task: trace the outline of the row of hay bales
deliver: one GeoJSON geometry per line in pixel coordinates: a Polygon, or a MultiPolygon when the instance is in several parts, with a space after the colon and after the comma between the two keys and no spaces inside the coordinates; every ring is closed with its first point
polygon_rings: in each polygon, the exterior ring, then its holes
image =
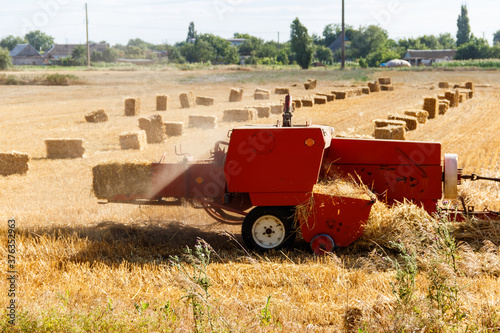
{"type": "Polygon", "coordinates": [[[372,92],[388,91],[392,91],[394,90],[394,86],[392,85],[391,78],[378,78],[376,81],[372,82],[368,82],[368,89],[372,92]]]}

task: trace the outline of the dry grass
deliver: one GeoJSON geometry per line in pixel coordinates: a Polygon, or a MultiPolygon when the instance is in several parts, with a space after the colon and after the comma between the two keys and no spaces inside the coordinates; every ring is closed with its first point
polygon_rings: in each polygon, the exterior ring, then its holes
{"type": "MultiPolygon", "coordinates": [[[[456,303],[467,315],[459,321],[439,317],[426,300],[432,258],[428,250],[435,232],[434,219],[417,207],[405,204],[389,209],[380,203],[375,204],[364,236],[352,246],[325,257],[311,256],[308,244],[298,242],[295,249],[261,256],[245,253],[238,228],[215,225],[203,212],[186,207],[168,208],[119,205],[100,205],[92,193],[92,167],[108,160],[139,160],[156,161],[165,153],[167,162],[179,162],[173,147],[182,143],[182,149],[204,159],[215,141],[225,139],[228,130],[240,124],[219,122],[214,130],[187,128],[183,137],[169,137],[165,143],[147,146],[143,151],[121,150],[117,139],[120,133],[137,131],[137,117],[124,117],[123,102],[128,95],[141,98],[141,115],[148,116],[156,113],[156,91],[167,91],[173,96],[189,91],[215,97],[215,106],[182,110],[178,100],[172,101],[165,116],[167,121],[187,122],[190,113],[222,117],[224,109],[244,107],[252,103],[256,84],[243,83],[244,94],[240,102],[228,103],[228,93],[234,82],[178,84],[185,72],[87,72],[78,73],[88,84],[84,87],[7,86],[3,88],[3,102],[0,106],[0,123],[4,128],[0,141],[4,151],[24,151],[32,157],[28,175],[0,177],[0,197],[5,198],[0,205],[0,219],[17,218],[18,290],[18,328],[13,328],[1,321],[1,331],[156,331],[193,331],[192,307],[182,298],[191,285],[179,271],[169,264],[169,255],[181,255],[184,245],[194,246],[197,236],[205,239],[217,252],[207,270],[211,284],[208,299],[214,324],[219,331],[250,332],[329,332],[360,328],[366,331],[425,331],[466,331],[495,331],[500,326],[500,236],[498,224],[481,220],[454,224],[455,237],[460,241],[457,280],[462,288],[456,303]],[[397,258],[397,249],[390,242],[401,239],[420,254],[413,300],[423,315],[401,310],[390,286],[395,280],[395,271],[387,258],[397,258]],[[44,138],[80,137],[86,140],[86,159],[45,160],[44,138]],[[82,117],[88,110],[104,108],[110,120],[105,123],[87,124],[82,117]],[[262,321],[263,310],[270,295],[270,321],[262,321]],[[140,313],[135,306],[147,303],[149,307],[140,313]]],[[[333,126],[337,131],[367,136],[373,132],[373,119],[385,118],[388,112],[402,112],[409,108],[420,108],[423,97],[429,94],[428,82],[481,82],[491,87],[476,87],[474,97],[407,134],[407,139],[442,142],[444,153],[457,153],[464,172],[498,176],[500,165],[500,116],[500,75],[496,72],[394,72],[380,74],[390,77],[398,92],[397,100],[384,93],[353,97],[296,111],[293,118],[296,125],[310,121],[333,126]]],[[[498,184],[464,182],[462,189],[468,203],[477,207],[500,208],[500,191],[498,184]]],[[[318,81],[318,89],[325,91],[339,90],[357,83],[318,81]]],[[[286,82],[269,82],[258,86],[267,89],[285,86],[286,82]]],[[[272,114],[269,119],[257,119],[254,123],[275,123],[281,116],[272,114]]],[[[292,96],[304,96],[304,86],[290,87],[292,96]]],[[[0,243],[7,243],[5,222],[0,229],[0,243]]],[[[279,104],[284,97],[272,93],[270,103],[279,104]]],[[[1,292],[0,304],[8,304],[7,292],[1,292]]],[[[6,246],[0,246],[0,258],[6,259],[6,246]]],[[[0,290],[7,291],[7,280],[1,279],[0,290]]],[[[0,315],[5,318],[3,305],[0,315]]]]}

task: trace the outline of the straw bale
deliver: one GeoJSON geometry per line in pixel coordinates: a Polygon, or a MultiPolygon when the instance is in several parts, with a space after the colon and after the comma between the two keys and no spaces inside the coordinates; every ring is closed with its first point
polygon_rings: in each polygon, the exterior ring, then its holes
{"type": "Polygon", "coordinates": [[[30,155],[26,153],[22,153],[13,151],[9,153],[0,153],[0,176],[7,176],[16,174],[23,175],[27,174],[29,170],[30,155]]]}
{"type": "Polygon", "coordinates": [[[295,108],[301,108],[302,106],[302,100],[298,99],[296,99],[291,102],[293,103],[295,108]]]}
{"type": "Polygon", "coordinates": [[[468,99],[469,99],[473,98],[474,94],[474,91],[473,90],[469,90],[467,91],[468,95],[468,99]]]}
{"type": "Polygon", "coordinates": [[[386,85],[382,84],[380,86],[380,90],[383,91],[394,91],[394,86],[390,85],[386,85]]]}
{"type": "Polygon", "coordinates": [[[188,126],[190,127],[206,129],[212,129],[217,127],[217,117],[214,115],[189,115],[188,118],[188,126]]]}
{"type": "Polygon", "coordinates": [[[368,86],[370,90],[370,92],[380,92],[380,85],[378,81],[374,81],[376,82],[368,82],[368,86]]]}
{"type": "Polygon", "coordinates": [[[417,117],[398,115],[393,115],[389,114],[388,119],[391,120],[401,120],[406,122],[406,126],[405,126],[408,131],[416,130],[418,125],[417,117]]]}
{"type": "Polygon", "coordinates": [[[382,85],[390,85],[391,83],[391,78],[378,78],[378,82],[382,85]]]}
{"type": "Polygon", "coordinates": [[[46,139],[45,142],[46,148],[47,158],[52,159],[80,158],[84,156],[85,151],[83,139],[46,139]]]}
{"type": "Polygon", "coordinates": [[[279,104],[269,104],[270,108],[270,113],[273,114],[281,114],[283,110],[283,105],[279,104]]]}
{"type": "Polygon", "coordinates": [[[255,91],[255,93],[261,93],[270,94],[270,90],[260,88],[256,88],[255,91]]]}
{"type": "Polygon", "coordinates": [[[232,109],[224,110],[223,117],[223,121],[226,122],[243,122],[256,120],[258,115],[258,111],[254,108],[246,107],[248,108],[244,108],[232,109]]]}
{"type": "Polygon", "coordinates": [[[401,120],[395,120],[381,119],[378,119],[374,120],[375,127],[379,127],[396,126],[396,127],[401,126],[406,126],[406,122],[401,120]]]}
{"type": "Polygon", "coordinates": [[[377,139],[398,140],[405,140],[405,127],[403,126],[387,126],[385,127],[375,127],[374,133],[374,137],[377,139]]]}
{"type": "Polygon", "coordinates": [[[361,96],[363,94],[362,89],[362,88],[357,87],[359,88],[354,88],[353,91],[355,96],[361,96]]]}
{"type": "Polygon", "coordinates": [[[459,95],[459,103],[462,103],[466,101],[467,100],[467,96],[466,93],[460,92],[459,95]]]}
{"type": "Polygon", "coordinates": [[[286,95],[290,93],[289,88],[280,87],[276,87],[278,88],[275,88],[275,94],[281,94],[286,95]]]}
{"type": "Polygon", "coordinates": [[[465,88],[473,91],[475,90],[475,87],[474,83],[469,81],[470,82],[466,82],[465,84],[465,88]]]}
{"type": "Polygon", "coordinates": [[[267,118],[270,116],[271,110],[270,106],[255,106],[251,108],[254,108],[257,112],[258,119],[259,118],[267,118]]]}
{"type": "Polygon", "coordinates": [[[93,192],[98,199],[112,199],[117,195],[136,195],[147,198],[151,198],[155,195],[152,192],[152,170],[151,163],[147,162],[128,162],[124,163],[114,162],[108,162],[94,166],[92,170],[93,176],[93,192]]]}
{"type": "Polygon", "coordinates": [[[465,84],[455,84],[453,87],[453,89],[465,89],[465,84]]]}
{"type": "Polygon", "coordinates": [[[168,136],[182,136],[184,131],[184,123],[182,122],[164,122],[163,125],[164,123],[165,134],[168,136]]]}
{"type": "Polygon", "coordinates": [[[121,133],[119,137],[120,147],[125,150],[128,149],[133,149],[142,150],[147,144],[147,138],[146,131],[142,130],[141,131],[135,132],[121,133]]]}
{"type": "Polygon", "coordinates": [[[314,100],[312,99],[306,98],[301,100],[302,107],[313,107],[314,105],[314,100]]]}
{"type": "Polygon", "coordinates": [[[425,124],[429,116],[429,114],[427,111],[423,110],[415,110],[411,109],[413,110],[407,110],[405,111],[405,115],[416,117],[419,123],[424,124],[425,124]]]}
{"type": "Polygon", "coordinates": [[[270,92],[268,91],[265,92],[261,91],[256,91],[260,89],[257,89],[254,94],[254,99],[257,100],[266,100],[270,99],[270,92]]]}
{"type": "Polygon", "coordinates": [[[355,96],[355,91],[352,89],[348,89],[344,92],[346,93],[346,98],[351,98],[351,97],[355,96]]]}
{"type": "Polygon", "coordinates": [[[439,115],[443,115],[448,111],[449,107],[449,101],[445,100],[447,101],[440,101],[439,104],[439,115]]]}
{"type": "Polygon", "coordinates": [[[159,111],[167,111],[168,107],[168,96],[166,95],[157,95],[156,98],[156,110],[159,111]]]}
{"type": "Polygon", "coordinates": [[[314,104],[326,104],[327,102],[327,97],[325,96],[314,96],[314,104]]]}
{"type": "Polygon", "coordinates": [[[196,99],[196,105],[210,106],[214,105],[215,101],[215,98],[211,97],[201,96],[197,96],[196,99]]]}
{"type": "Polygon", "coordinates": [[[445,96],[446,95],[439,95],[437,96],[438,100],[447,100],[445,96]]]}
{"type": "Polygon", "coordinates": [[[311,85],[310,82],[305,82],[304,85],[305,90],[310,90],[311,89],[310,86],[311,85]]]}
{"type": "Polygon", "coordinates": [[[309,89],[315,89],[317,86],[317,80],[315,79],[308,79],[309,85],[309,89]]]}
{"type": "Polygon", "coordinates": [[[161,115],[152,115],[148,117],[143,117],[139,118],[139,128],[146,132],[147,139],[147,143],[151,144],[164,142],[166,137],[163,123],[161,115]]]}
{"type": "Polygon", "coordinates": [[[192,92],[188,92],[190,93],[182,93],[179,95],[179,99],[181,104],[181,108],[190,108],[195,107],[195,100],[194,96],[192,92]]]}
{"type": "Polygon", "coordinates": [[[353,182],[340,179],[335,179],[329,181],[317,183],[313,186],[313,193],[323,194],[328,195],[340,197],[345,197],[358,199],[371,200],[370,193],[366,188],[357,184],[353,182]]]}
{"type": "Polygon", "coordinates": [[[330,102],[335,100],[335,96],[334,94],[322,93],[316,93],[316,95],[321,96],[323,96],[327,98],[327,102],[330,102]]]}
{"type": "Polygon", "coordinates": [[[370,94],[370,88],[368,87],[362,87],[361,90],[362,94],[370,94]]]}
{"type": "Polygon", "coordinates": [[[108,121],[108,117],[106,113],[102,108],[101,110],[93,111],[86,115],[85,114],[85,118],[86,122],[91,123],[95,123],[106,122],[108,121]]]}
{"type": "Polygon", "coordinates": [[[127,98],[125,101],[125,116],[136,116],[140,114],[141,105],[140,100],[140,98],[127,98]]]}
{"type": "Polygon", "coordinates": [[[439,82],[438,87],[439,85],[439,89],[440,88],[448,89],[449,87],[449,83],[447,82],[439,82]]]}
{"type": "Polygon", "coordinates": [[[335,95],[335,98],[336,100],[343,99],[347,98],[347,92],[345,91],[332,91],[331,93],[335,95]]]}
{"type": "Polygon", "coordinates": [[[242,100],[243,93],[243,89],[239,88],[232,88],[230,92],[229,101],[230,102],[238,102],[242,100]]]}
{"type": "Polygon", "coordinates": [[[446,91],[445,94],[446,99],[450,101],[450,108],[453,107],[457,107],[459,104],[459,95],[458,90],[454,90],[456,91],[446,91]]]}
{"type": "Polygon", "coordinates": [[[424,98],[423,110],[424,110],[428,112],[428,118],[431,119],[435,118],[436,114],[437,116],[438,104],[438,99],[434,97],[426,97],[428,98],[424,98]]]}

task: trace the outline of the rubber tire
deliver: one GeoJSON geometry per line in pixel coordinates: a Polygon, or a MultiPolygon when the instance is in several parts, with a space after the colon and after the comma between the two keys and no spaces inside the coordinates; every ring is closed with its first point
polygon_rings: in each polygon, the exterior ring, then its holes
{"type": "Polygon", "coordinates": [[[242,228],[242,237],[245,244],[248,249],[260,252],[267,252],[273,250],[277,250],[292,246],[295,240],[296,233],[294,227],[294,208],[286,206],[272,206],[268,207],[256,207],[250,211],[243,221],[242,228]],[[252,233],[252,229],[255,222],[261,217],[267,215],[271,215],[279,219],[283,224],[285,228],[285,236],[283,242],[272,248],[265,248],[260,246],[254,239],[252,233]]]}

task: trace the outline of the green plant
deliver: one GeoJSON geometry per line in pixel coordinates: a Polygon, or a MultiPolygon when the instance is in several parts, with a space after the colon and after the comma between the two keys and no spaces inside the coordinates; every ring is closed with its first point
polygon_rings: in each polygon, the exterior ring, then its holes
{"type": "Polygon", "coordinates": [[[213,325],[211,313],[211,307],[208,301],[210,296],[209,292],[210,282],[207,271],[210,260],[211,251],[209,245],[199,239],[193,250],[186,246],[184,250],[186,265],[176,256],[170,258],[170,262],[188,282],[188,286],[184,288],[186,293],[183,297],[192,308],[194,323],[194,332],[204,332],[213,330],[213,325]]]}
{"type": "Polygon", "coordinates": [[[269,308],[270,307],[270,303],[271,295],[268,296],[268,297],[265,305],[261,311],[260,324],[262,326],[267,326],[271,323],[272,319],[272,315],[269,308]]]}
{"type": "Polygon", "coordinates": [[[12,66],[12,64],[10,54],[8,50],[3,48],[0,48],[0,70],[3,70],[8,68],[12,66]]]}
{"type": "Polygon", "coordinates": [[[164,306],[159,309],[160,311],[166,319],[172,322],[176,322],[178,318],[176,314],[174,309],[171,306],[170,301],[168,301],[164,306]]]}
{"type": "Polygon", "coordinates": [[[134,304],[135,309],[139,312],[140,316],[141,315],[149,308],[149,303],[141,301],[139,304],[135,303],[134,304]]]}
{"type": "Polygon", "coordinates": [[[418,273],[418,269],[415,252],[407,250],[405,246],[402,242],[390,242],[400,253],[400,257],[403,261],[404,265],[401,265],[397,260],[388,258],[396,270],[395,282],[391,282],[392,292],[396,297],[399,305],[403,307],[411,306],[415,296],[416,277],[418,273]]]}

